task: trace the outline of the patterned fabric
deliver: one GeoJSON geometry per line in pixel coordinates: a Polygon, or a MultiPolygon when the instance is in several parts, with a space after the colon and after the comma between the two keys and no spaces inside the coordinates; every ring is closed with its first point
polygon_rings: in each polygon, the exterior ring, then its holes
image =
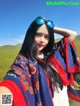
{"type": "Polygon", "coordinates": [[[57,43],[55,47],[54,46],[55,54],[51,57],[50,61],[52,65],[53,66],[54,66],[61,77],[61,78],[63,82],[63,84],[68,86],[68,94],[69,98],[70,106],[80,106],[80,61],[77,54],[76,48],[73,42],[71,43],[70,44],[67,38],[65,38],[63,39],[58,43],[57,43]]]}
{"type": "Polygon", "coordinates": [[[27,106],[53,106],[51,94],[50,95],[49,87],[46,80],[46,76],[42,67],[38,64],[37,65],[37,61],[34,61],[30,59],[29,60],[25,57],[21,55],[18,55],[16,59],[11,67],[11,71],[8,72],[6,78],[5,76],[5,80],[11,80],[15,82],[21,89],[21,91],[22,91],[25,98],[25,99],[27,106]],[[15,71],[12,71],[13,70],[15,71]]]}
{"type": "MultiPolygon", "coordinates": [[[[11,106],[27,106],[23,95],[22,91],[18,85],[14,82],[10,80],[5,80],[0,83],[0,87],[3,86],[9,89],[11,92],[14,99],[11,106]]],[[[6,106],[10,106],[11,105],[3,104],[6,106]]],[[[0,106],[1,106],[1,105],[0,104],[0,106]]]]}
{"type": "MultiPolygon", "coordinates": [[[[60,70],[58,69],[56,70],[60,73],[61,73],[60,75],[61,77],[64,81],[63,80],[64,85],[69,85],[68,88],[68,92],[70,104],[70,106],[80,106],[80,61],[77,54],[76,48],[73,42],[70,44],[66,38],[64,39],[65,43],[62,42],[64,41],[61,41],[63,45],[63,47],[62,45],[63,49],[59,48],[60,52],[60,54],[62,49],[65,54],[62,53],[62,57],[63,57],[66,64],[66,66],[63,64],[65,63],[61,61],[62,60],[58,58],[59,61],[58,62],[60,61],[61,62],[63,63],[62,64],[61,69],[63,68],[65,70],[66,68],[66,74],[62,75],[62,74],[62,70],[60,70]]],[[[56,53],[55,56],[56,57],[57,57],[56,53]]],[[[59,46],[58,43],[57,46],[59,46]]],[[[60,42],[59,43],[60,45],[60,42]]]]}
{"type": "MultiPolygon", "coordinates": [[[[21,55],[18,55],[13,64],[11,67],[11,71],[8,72],[5,78],[5,80],[11,80],[15,82],[20,88],[23,93],[27,106],[53,106],[51,94],[49,85],[48,84],[46,79],[46,75],[44,69],[35,61],[31,59],[29,59],[21,55]]],[[[54,45],[56,46],[52,49],[56,52],[50,58],[49,60],[52,65],[52,66],[59,74],[63,82],[63,85],[68,85],[73,84],[74,78],[74,73],[76,72],[80,72],[80,61],[78,61],[78,58],[75,50],[73,44],[71,44],[69,43],[67,38],[64,38],[58,43],[54,45]]],[[[79,96],[80,98],[80,95],[79,96]]]]}
{"type": "Polygon", "coordinates": [[[63,38],[59,43],[58,42],[54,48],[53,48],[55,52],[53,56],[51,56],[50,61],[51,65],[52,64],[59,74],[63,82],[63,85],[69,85],[73,84],[74,78],[74,73],[76,73],[80,72],[80,62],[78,57],[76,53],[75,46],[74,48],[74,43],[73,42],[71,43],[70,44],[67,38],[63,38]]]}

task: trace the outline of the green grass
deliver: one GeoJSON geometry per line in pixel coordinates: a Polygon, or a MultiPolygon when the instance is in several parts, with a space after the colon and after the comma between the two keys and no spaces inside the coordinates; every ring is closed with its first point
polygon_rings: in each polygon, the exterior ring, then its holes
{"type": "Polygon", "coordinates": [[[76,36],[75,42],[74,42],[76,46],[78,55],[80,58],[80,36],[78,36],[77,38],[76,36]]]}
{"type": "Polygon", "coordinates": [[[0,47],[0,81],[3,79],[6,73],[9,69],[14,60],[20,49],[20,46],[19,45],[15,46],[11,46],[8,45],[0,47]]]}
{"type": "MultiPolygon", "coordinates": [[[[19,45],[13,46],[8,45],[0,47],[0,81],[2,81],[4,77],[5,76],[7,71],[8,71],[10,67],[17,55],[19,51],[21,46],[19,45]]],[[[77,48],[79,58],[80,56],[80,36],[79,36],[77,37],[76,37],[75,41],[74,41],[77,48]]]]}

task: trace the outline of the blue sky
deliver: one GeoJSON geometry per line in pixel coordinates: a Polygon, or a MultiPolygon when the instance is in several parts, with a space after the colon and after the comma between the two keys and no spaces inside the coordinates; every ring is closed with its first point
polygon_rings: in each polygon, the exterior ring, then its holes
{"type": "MultiPolygon", "coordinates": [[[[61,27],[73,30],[77,32],[77,34],[80,34],[80,5],[78,6],[62,6],[58,5],[54,6],[48,6],[46,5],[46,1],[61,1],[59,0],[0,0],[0,45],[13,44],[15,44],[22,43],[25,36],[25,34],[27,30],[28,27],[33,20],[38,16],[42,16],[47,18],[53,21],[55,25],[55,26],[60,27],[61,27]]],[[[62,1],[66,1],[66,2],[70,1],[74,2],[72,1],[80,2],[80,0],[60,0],[62,1]]],[[[56,35],[54,36],[58,37],[60,36],[56,35]]]]}

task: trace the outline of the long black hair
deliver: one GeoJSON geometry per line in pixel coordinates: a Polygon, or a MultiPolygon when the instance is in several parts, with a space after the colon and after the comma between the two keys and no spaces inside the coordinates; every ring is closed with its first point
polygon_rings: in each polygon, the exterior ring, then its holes
{"type": "Polygon", "coordinates": [[[50,80],[51,84],[53,84],[57,87],[58,84],[62,90],[62,82],[58,74],[51,66],[48,60],[49,60],[49,57],[54,53],[53,49],[54,43],[54,33],[53,28],[51,28],[45,23],[46,26],[50,37],[49,42],[47,45],[42,51],[44,55],[44,63],[43,63],[40,61],[39,60],[36,55],[36,51],[37,52],[35,48],[34,41],[35,36],[37,31],[39,27],[40,27],[42,26],[36,23],[36,18],[31,24],[26,33],[26,35],[24,41],[22,45],[22,47],[20,51],[21,54],[29,58],[36,59],[41,66],[45,69],[48,76],[50,80]]]}
{"type": "MultiPolygon", "coordinates": [[[[31,58],[36,58],[36,52],[34,43],[34,39],[37,31],[39,28],[39,27],[43,26],[36,23],[36,18],[31,24],[28,29],[26,33],[24,41],[20,52],[24,55],[27,56],[31,58]]],[[[52,50],[54,43],[54,34],[53,29],[46,25],[48,24],[45,23],[46,26],[50,37],[49,43],[48,44],[43,50],[44,55],[48,55],[47,54],[49,55],[52,51],[52,50]]]]}

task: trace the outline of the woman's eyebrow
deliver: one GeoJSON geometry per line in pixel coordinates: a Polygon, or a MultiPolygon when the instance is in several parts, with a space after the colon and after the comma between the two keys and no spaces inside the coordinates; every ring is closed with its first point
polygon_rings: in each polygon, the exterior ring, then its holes
{"type": "Polygon", "coordinates": [[[50,35],[42,32],[36,32],[36,34],[44,34],[49,36],[50,35]]]}

